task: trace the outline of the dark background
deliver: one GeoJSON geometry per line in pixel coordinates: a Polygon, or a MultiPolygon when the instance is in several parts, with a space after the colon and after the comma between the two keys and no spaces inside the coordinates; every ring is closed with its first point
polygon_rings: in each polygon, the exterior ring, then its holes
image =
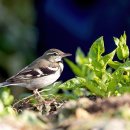
{"type": "MultiPolygon", "coordinates": [[[[72,58],[74,61],[74,55],[77,48],[77,47],[81,47],[87,55],[87,53],[91,45],[94,41],[95,40],[101,36],[104,36],[106,52],[108,53],[114,49],[115,45],[113,41],[113,36],[115,36],[119,37],[125,30],[128,37],[128,41],[127,44],[130,45],[129,39],[130,35],[130,1],[128,0],[104,0],[69,0],[35,0],[36,15],[37,17],[36,22],[36,26],[39,31],[37,52],[39,56],[40,55],[46,50],[50,48],[58,48],[62,50],[67,52],[71,52],[73,54],[73,58],[72,58]]],[[[67,80],[68,78],[72,77],[72,75],[69,69],[65,65],[65,70],[63,74],[63,79],[67,80]]]]}

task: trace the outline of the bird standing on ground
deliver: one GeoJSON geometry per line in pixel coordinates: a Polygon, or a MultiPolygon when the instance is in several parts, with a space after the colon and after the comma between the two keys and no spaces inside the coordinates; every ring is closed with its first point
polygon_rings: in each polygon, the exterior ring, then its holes
{"type": "Polygon", "coordinates": [[[19,72],[15,75],[6,80],[5,82],[1,83],[0,82],[0,87],[11,86],[15,86],[13,85],[25,87],[29,89],[29,90],[33,90],[34,94],[38,94],[39,95],[38,89],[43,88],[49,85],[50,85],[56,81],[60,76],[62,72],[64,67],[62,59],[63,58],[67,56],[71,56],[71,54],[69,53],[65,53],[57,49],[51,49],[47,51],[43,54],[43,55],[31,63],[31,64],[24,68],[19,72]]]}

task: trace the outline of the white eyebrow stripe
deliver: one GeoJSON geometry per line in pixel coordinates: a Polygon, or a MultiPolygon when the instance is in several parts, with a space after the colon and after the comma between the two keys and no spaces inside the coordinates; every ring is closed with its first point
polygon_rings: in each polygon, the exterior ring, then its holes
{"type": "Polygon", "coordinates": [[[45,55],[49,55],[52,54],[51,55],[55,53],[56,52],[52,52],[48,53],[45,55]]]}

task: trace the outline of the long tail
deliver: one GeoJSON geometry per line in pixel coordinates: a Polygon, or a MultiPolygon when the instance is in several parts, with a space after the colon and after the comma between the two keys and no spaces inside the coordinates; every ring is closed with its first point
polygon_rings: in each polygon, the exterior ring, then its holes
{"type": "Polygon", "coordinates": [[[11,85],[7,82],[2,82],[1,84],[0,82],[0,87],[5,87],[11,85]]]}

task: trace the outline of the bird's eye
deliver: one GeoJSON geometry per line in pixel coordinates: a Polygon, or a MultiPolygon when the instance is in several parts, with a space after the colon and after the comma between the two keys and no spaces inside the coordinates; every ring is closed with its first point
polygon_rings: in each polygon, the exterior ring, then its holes
{"type": "Polygon", "coordinates": [[[55,52],[54,51],[53,55],[56,56],[59,54],[55,52]]]}

